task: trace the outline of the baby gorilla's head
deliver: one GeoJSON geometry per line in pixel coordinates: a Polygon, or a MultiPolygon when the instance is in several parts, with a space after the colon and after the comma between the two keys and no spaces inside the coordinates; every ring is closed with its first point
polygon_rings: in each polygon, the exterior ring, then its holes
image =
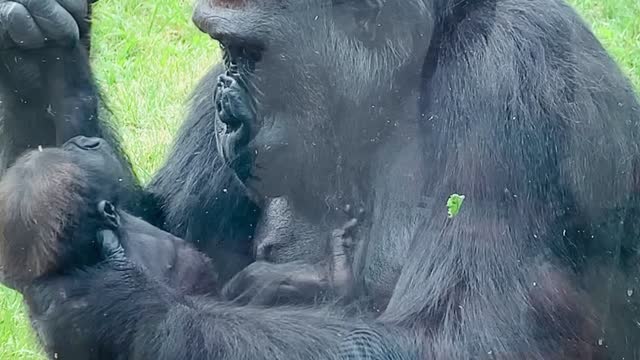
{"type": "Polygon", "coordinates": [[[23,156],[4,174],[0,184],[0,274],[7,285],[19,287],[44,274],[60,270],[70,263],[81,265],[93,263],[98,259],[99,251],[95,244],[95,231],[102,225],[103,219],[98,213],[96,200],[111,194],[113,203],[117,201],[118,193],[116,184],[104,180],[111,171],[117,177],[123,170],[116,159],[111,156],[110,149],[103,140],[80,137],[72,140],[59,149],[55,148],[31,151],[23,156]]]}
{"type": "Polygon", "coordinates": [[[5,173],[0,182],[0,282],[19,290],[41,276],[68,271],[94,264],[103,259],[102,248],[96,241],[98,232],[105,229],[112,230],[120,239],[129,258],[146,270],[176,286],[186,294],[217,292],[216,273],[209,259],[182,240],[120,210],[118,206],[121,199],[131,198],[132,188],[125,179],[127,174],[110,146],[103,139],[78,137],[66,143],[63,147],[31,151],[23,156],[5,173]]]}

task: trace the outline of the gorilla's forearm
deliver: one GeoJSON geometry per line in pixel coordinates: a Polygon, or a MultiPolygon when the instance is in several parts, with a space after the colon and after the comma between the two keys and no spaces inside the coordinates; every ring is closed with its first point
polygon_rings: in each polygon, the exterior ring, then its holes
{"type": "Polygon", "coordinates": [[[0,106],[2,119],[3,156],[2,167],[6,168],[16,157],[26,150],[43,146],[53,146],[60,145],[72,137],[78,135],[109,137],[102,128],[98,120],[98,94],[94,85],[85,48],[78,45],[70,48],[49,48],[27,51],[4,50],[0,52],[0,106]]]}
{"type": "Polygon", "coordinates": [[[0,0],[0,117],[2,124],[0,135],[2,141],[0,170],[5,169],[25,150],[42,146],[60,145],[76,135],[98,136],[114,141],[113,133],[98,122],[99,97],[92,76],[89,64],[91,1],[83,0],[45,0],[29,2],[16,2],[0,0]]]}
{"type": "Polygon", "coordinates": [[[176,306],[178,297],[158,282],[146,281],[141,272],[124,268],[118,269],[97,267],[82,271],[75,272],[70,278],[59,278],[34,283],[23,292],[25,302],[29,309],[29,314],[36,333],[46,352],[51,356],[67,359],[110,359],[119,358],[120,354],[132,353],[137,340],[136,336],[153,331],[167,315],[171,306],[176,306]]]}
{"type": "Polygon", "coordinates": [[[65,278],[42,283],[31,288],[25,294],[38,333],[48,352],[63,359],[90,358],[165,359],[334,359],[345,336],[354,328],[365,326],[357,319],[346,320],[329,310],[284,308],[271,309],[235,306],[205,298],[191,298],[179,296],[165,285],[148,278],[134,268],[98,268],[74,274],[72,278],[65,278]]]}

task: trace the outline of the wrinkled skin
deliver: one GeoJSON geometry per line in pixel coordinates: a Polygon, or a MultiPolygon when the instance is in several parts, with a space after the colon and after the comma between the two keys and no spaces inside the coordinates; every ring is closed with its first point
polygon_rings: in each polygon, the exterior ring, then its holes
{"type": "MultiPolygon", "coordinates": [[[[193,23],[224,46],[223,64],[212,69],[195,90],[190,111],[166,163],[146,190],[159,204],[156,223],[192,242],[222,263],[229,277],[255,259],[252,249],[264,246],[253,237],[274,213],[268,206],[270,199],[285,198],[295,226],[281,233],[296,234],[269,243],[269,257],[278,261],[258,276],[249,268],[236,276],[253,275],[244,284],[248,293],[279,277],[278,267],[295,274],[294,265],[314,241],[297,241],[300,228],[312,229],[325,242],[345,222],[341,209],[347,204],[364,208],[365,216],[354,239],[353,280],[358,297],[372,300],[372,313],[389,333],[368,338],[374,349],[397,327],[411,330],[407,339],[423,341],[425,358],[572,359],[635,358],[640,352],[638,300],[626,294],[637,287],[637,167],[640,141],[638,101],[629,82],[574,11],[559,0],[509,0],[474,2],[414,0],[362,1],[301,0],[264,1],[198,0],[193,23]],[[452,192],[466,196],[461,212],[450,220],[443,205],[452,192]]],[[[97,274],[62,283],[71,291],[97,274]]],[[[302,256],[303,270],[319,258],[302,256]]],[[[54,299],[66,312],[69,300],[54,299]]],[[[113,291],[132,291],[125,282],[113,291]]]]}

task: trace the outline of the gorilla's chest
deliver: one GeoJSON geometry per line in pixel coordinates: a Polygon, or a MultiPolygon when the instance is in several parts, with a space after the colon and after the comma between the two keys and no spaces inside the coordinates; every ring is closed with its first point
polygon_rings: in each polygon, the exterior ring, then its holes
{"type": "MultiPolygon", "coordinates": [[[[416,241],[416,235],[421,225],[430,215],[430,206],[425,206],[406,203],[386,208],[376,219],[367,232],[363,231],[361,237],[365,237],[358,242],[359,246],[354,259],[354,268],[356,277],[362,281],[366,293],[382,311],[386,306],[407,258],[408,258],[412,242],[416,241]]],[[[431,199],[425,199],[430,204],[434,201],[431,199]]]]}

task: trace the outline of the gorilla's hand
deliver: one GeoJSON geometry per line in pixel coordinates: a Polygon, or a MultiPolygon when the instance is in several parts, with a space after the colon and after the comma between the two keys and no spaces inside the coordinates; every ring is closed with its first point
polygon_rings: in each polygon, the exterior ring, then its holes
{"type": "Polygon", "coordinates": [[[89,4],[96,0],[0,0],[0,50],[13,48],[34,49],[43,47],[50,43],[58,45],[70,45],[76,42],[89,26],[87,19],[89,4]]]}
{"type": "Polygon", "coordinates": [[[325,267],[320,265],[311,265],[300,262],[293,262],[281,264],[275,264],[259,261],[251,264],[233,278],[226,284],[221,293],[222,298],[233,302],[239,305],[247,305],[245,304],[268,306],[300,304],[306,304],[311,303],[315,300],[324,296],[325,291],[329,289],[325,267]]]}
{"type": "Polygon", "coordinates": [[[353,274],[353,254],[355,250],[354,240],[356,237],[357,231],[364,218],[365,208],[360,208],[356,209],[349,204],[344,209],[348,219],[341,227],[333,231],[331,240],[332,252],[332,260],[330,264],[330,275],[332,283],[332,287],[339,298],[347,302],[353,297],[355,289],[353,274]]]}
{"type": "Polygon", "coordinates": [[[332,253],[329,261],[322,262],[315,264],[309,264],[299,261],[275,264],[263,261],[254,262],[241,271],[226,284],[221,293],[223,299],[233,301],[241,305],[249,304],[256,305],[262,305],[307,304],[328,298],[336,298],[344,302],[350,302],[355,292],[352,266],[353,262],[354,240],[359,226],[362,222],[364,217],[364,209],[348,206],[344,209],[348,220],[340,227],[331,233],[330,244],[332,253]]]}

